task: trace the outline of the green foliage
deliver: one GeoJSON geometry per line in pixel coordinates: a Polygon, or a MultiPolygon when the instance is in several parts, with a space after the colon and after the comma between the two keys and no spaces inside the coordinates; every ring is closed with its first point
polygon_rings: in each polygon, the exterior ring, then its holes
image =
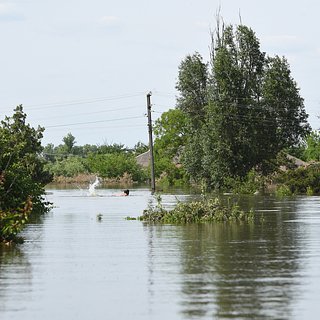
{"type": "Polygon", "coordinates": [[[310,133],[310,134],[306,139],[306,146],[303,155],[305,160],[308,161],[320,161],[320,135],[319,131],[314,131],[310,133]]]}
{"type": "Polygon", "coordinates": [[[104,144],[98,147],[97,153],[102,154],[116,154],[125,153],[128,151],[126,147],[122,144],[120,144],[114,143],[114,144],[107,145],[109,144],[104,144]]]}
{"type": "Polygon", "coordinates": [[[16,242],[20,242],[23,240],[17,236],[22,230],[24,226],[27,222],[31,213],[32,209],[32,203],[29,198],[23,208],[18,208],[15,210],[0,211],[0,241],[10,242],[12,241],[16,242]]]}
{"type": "Polygon", "coordinates": [[[205,198],[199,201],[185,202],[178,202],[178,203],[173,210],[169,211],[164,208],[161,203],[161,197],[158,197],[156,207],[149,206],[138,219],[142,221],[153,223],[178,224],[213,222],[219,222],[253,221],[255,212],[251,211],[247,213],[241,210],[238,205],[234,204],[230,205],[226,205],[222,204],[221,200],[217,198],[213,199],[209,199],[205,198]]]}
{"type": "Polygon", "coordinates": [[[72,177],[88,172],[85,159],[81,158],[77,156],[69,156],[69,157],[53,163],[50,163],[50,162],[46,164],[46,168],[49,172],[55,176],[59,176],[72,177]]]}
{"type": "Polygon", "coordinates": [[[275,192],[276,196],[281,197],[292,196],[293,194],[289,187],[286,185],[281,185],[277,186],[277,187],[275,192]]]}
{"type": "Polygon", "coordinates": [[[260,51],[260,43],[253,30],[243,25],[235,27],[222,25],[218,23],[216,33],[212,35],[212,52],[210,64],[213,68],[208,72],[198,52],[193,56],[189,56],[180,64],[177,88],[180,94],[176,106],[186,115],[188,126],[185,136],[185,144],[183,162],[185,169],[196,182],[205,181],[209,187],[221,189],[230,183],[230,179],[243,181],[249,172],[253,169],[265,174],[269,173],[275,168],[272,164],[281,150],[297,146],[310,131],[303,100],[300,95],[296,82],[292,78],[289,66],[285,58],[275,57],[267,57],[265,53],[260,51]]]}
{"type": "Polygon", "coordinates": [[[108,146],[109,145],[103,145],[101,146],[86,144],[82,146],[75,146],[75,142],[76,144],[75,137],[70,133],[62,139],[64,143],[57,146],[52,145],[54,144],[49,144],[45,146],[42,153],[45,160],[51,162],[61,161],[71,156],[87,157],[90,153],[103,153],[108,152],[106,153],[122,152],[123,145],[116,145],[116,144],[108,146]]]}
{"type": "Polygon", "coordinates": [[[171,109],[168,111],[163,113],[160,118],[156,120],[154,127],[155,140],[154,145],[155,152],[159,154],[159,156],[165,156],[172,159],[177,155],[181,146],[185,145],[185,139],[187,128],[187,119],[185,115],[181,110],[177,109],[171,109]]]}
{"type": "Polygon", "coordinates": [[[75,138],[71,133],[68,133],[63,139],[64,144],[66,152],[69,154],[71,154],[73,148],[75,144],[76,143],[75,138]]]}
{"type": "Polygon", "coordinates": [[[207,96],[208,74],[208,64],[203,62],[202,56],[197,52],[192,55],[188,55],[180,64],[178,77],[179,81],[177,82],[176,89],[181,93],[177,100],[177,107],[189,116],[190,123],[195,129],[203,120],[205,113],[204,109],[207,104],[207,96]]]}
{"type": "Polygon", "coordinates": [[[92,154],[88,157],[87,162],[87,167],[89,168],[90,172],[96,174],[100,177],[105,178],[115,178],[122,177],[126,173],[131,175],[133,180],[138,182],[143,181],[146,179],[145,173],[142,168],[138,165],[134,156],[132,155],[120,153],[116,153],[112,154],[92,154]]]}
{"type": "Polygon", "coordinates": [[[290,67],[286,59],[276,56],[273,58],[267,58],[265,65],[265,73],[262,88],[262,104],[263,108],[268,110],[273,121],[269,127],[268,134],[268,140],[270,147],[272,147],[276,153],[283,149],[298,145],[301,141],[301,139],[306,137],[310,132],[311,128],[307,121],[308,116],[305,111],[303,98],[300,96],[299,89],[291,74],[290,67]]]}
{"type": "Polygon", "coordinates": [[[44,201],[43,197],[45,193],[44,186],[51,181],[52,177],[44,168],[44,162],[40,155],[42,151],[41,140],[44,129],[39,126],[36,130],[26,123],[26,116],[21,105],[15,108],[14,113],[12,117],[7,117],[1,122],[0,131],[0,195],[1,229],[0,238],[10,238],[11,233],[13,237],[20,230],[25,222],[27,214],[32,211],[38,213],[45,212],[48,208],[48,203],[44,201]],[[30,208],[26,210],[19,208],[30,208]],[[20,210],[24,210],[22,215],[20,210]]]}
{"type": "Polygon", "coordinates": [[[278,177],[278,181],[280,186],[280,190],[282,193],[282,189],[287,189],[289,194],[320,194],[320,164],[313,164],[305,168],[302,167],[284,172],[278,177]]]}
{"type": "Polygon", "coordinates": [[[225,190],[227,191],[231,191],[238,194],[254,194],[264,188],[266,178],[257,173],[256,171],[252,169],[248,172],[246,176],[242,178],[238,177],[236,178],[232,178],[230,177],[225,179],[224,186],[225,190]]]}
{"type": "Polygon", "coordinates": [[[310,196],[314,195],[315,192],[314,191],[309,185],[306,190],[306,194],[309,196],[310,196]]]}
{"type": "Polygon", "coordinates": [[[188,185],[190,179],[188,174],[186,172],[183,167],[175,165],[170,159],[166,158],[162,158],[162,159],[156,162],[155,167],[156,176],[158,177],[157,184],[158,184],[163,187],[177,186],[184,186],[188,185]]]}
{"type": "Polygon", "coordinates": [[[132,153],[133,152],[135,156],[136,154],[136,156],[146,152],[149,150],[149,146],[140,141],[133,147],[132,153]]]}
{"type": "Polygon", "coordinates": [[[23,111],[22,106],[18,106],[15,110],[14,114],[11,118],[7,117],[1,122],[0,133],[0,173],[2,177],[2,181],[0,187],[0,209],[15,209],[20,207],[30,196],[32,199],[33,207],[46,208],[42,201],[42,196],[44,193],[44,186],[51,180],[51,176],[43,169],[44,163],[40,156],[42,151],[41,140],[44,129],[40,127],[36,130],[26,123],[26,115],[23,111]]]}
{"type": "Polygon", "coordinates": [[[177,109],[171,109],[168,111],[163,113],[161,117],[156,122],[154,127],[155,139],[154,147],[155,159],[155,175],[159,178],[158,183],[163,186],[183,185],[187,183],[189,179],[184,168],[180,166],[182,149],[185,144],[185,134],[187,127],[186,117],[182,111],[177,109]]]}

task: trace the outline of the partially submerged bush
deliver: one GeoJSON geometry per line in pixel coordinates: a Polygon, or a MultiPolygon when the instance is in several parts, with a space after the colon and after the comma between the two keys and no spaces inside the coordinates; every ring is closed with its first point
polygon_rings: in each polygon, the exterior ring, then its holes
{"type": "Polygon", "coordinates": [[[22,242],[23,240],[22,238],[18,237],[18,233],[22,230],[24,226],[27,222],[32,210],[32,204],[31,199],[28,199],[23,207],[16,210],[10,210],[2,211],[0,208],[0,241],[5,243],[16,242],[22,242]]]}
{"type": "Polygon", "coordinates": [[[154,223],[182,224],[189,223],[215,222],[234,221],[252,221],[254,218],[254,211],[245,212],[239,208],[238,204],[226,205],[222,204],[221,200],[217,198],[209,199],[203,199],[198,201],[186,202],[178,202],[173,210],[166,210],[161,204],[161,199],[158,197],[158,203],[155,207],[149,206],[149,208],[144,211],[142,216],[138,217],[138,220],[154,223]]]}
{"type": "Polygon", "coordinates": [[[287,185],[281,185],[277,186],[277,187],[275,191],[276,196],[281,197],[292,196],[293,194],[293,193],[287,185]]]}
{"type": "Polygon", "coordinates": [[[225,180],[224,184],[225,184],[224,188],[226,191],[230,191],[237,194],[254,194],[260,190],[264,189],[266,182],[266,177],[261,175],[253,169],[252,170],[248,172],[246,176],[241,178],[240,177],[236,178],[227,177],[225,180]]]}
{"type": "Polygon", "coordinates": [[[309,194],[307,195],[316,194],[320,194],[320,166],[319,162],[314,164],[310,165],[306,168],[301,167],[296,169],[286,171],[279,175],[277,181],[283,189],[287,189],[291,194],[309,194]]]}

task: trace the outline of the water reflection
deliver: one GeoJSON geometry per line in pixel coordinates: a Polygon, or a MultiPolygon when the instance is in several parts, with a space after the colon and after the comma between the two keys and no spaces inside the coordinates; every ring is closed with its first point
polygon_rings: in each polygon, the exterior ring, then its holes
{"type": "MultiPolygon", "coordinates": [[[[99,189],[96,197],[90,197],[80,189],[74,190],[52,190],[48,200],[54,202],[55,206],[52,212],[27,227],[24,234],[27,240],[22,246],[0,249],[0,320],[85,319],[137,319],[141,320],[184,319],[316,319],[320,284],[320,213],[320,197],[304,197],[279,200],[271,197],[242,197],[228,201],[238,200],[242,206],[255,209],[260,216],[264,215],[264,222],[253,225],[243,224],[210,224],[179,226],[143,224],[139,221],[127,221],[124,217],[140,215],[150,202],[156,202],[147,189],[132,190],[129,197],[115,197],[116,189],[99,189]],[[102,221],[96,221],[97,214],[102,214],[102,221]]],[[[170,208],[177,199],[184,200],[189,196],[182,194],[163,194],[163,203],[170,208]]]]}
{"type": "Polygon", "coordinates": [[[31,289],[32,281],[32,268],[24,253],[16,246],[8,246],[0,244],[0,313],[6,311],[19,311],[23,310],[23,306],[19,303],[26,298],[31,289]]]}
{"type": "Polygon", "coordinates": [[[209,318],[228,318],[245,319],[278,318],[289,319],[295,304],[300,295],[301,259],[301,226],[286,223],[286,219],[296,219],[296,202],[284,201],[278,201],[274,199],[262,199],[243,198],[243,203],[254,207],[260,215],[264,214],[264,223],[258,224],[210,224],[192,225],[174,228],[166,227],[145,226],[145,230],[148,234],[149,252],[149,270],[151,294],[153,282],[152,278],[156,269],[155,246],[159,250],[160,245],[154,242],[170,238],[173,242],[167,244],[167,257],[161,255],[162,261],[157,263],[164,268],[170,268],[165,265],[165,259],[172,263],[168,257],[174,252],[179,258],[180,272],[179,276],[181,312],[184,318],[192,319],[209,318]]]}

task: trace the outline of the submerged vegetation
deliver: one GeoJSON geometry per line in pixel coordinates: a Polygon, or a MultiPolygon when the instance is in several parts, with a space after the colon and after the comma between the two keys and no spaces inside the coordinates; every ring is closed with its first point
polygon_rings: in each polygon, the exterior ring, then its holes
{"type": "Polygon", "coordinates": [[[284,195],[305,194],[309,195],[320,194],[320,164],[318,163],[316,164],[312,164],[305,168],[298,168],[289,170],[282,173],[277,177],[277,181],[279,185],[277,191],[276,191],[278,195],[284,195]]]}
{"type": "Polygon", "coordinates": [[[26,121],[26,115],[23,111],[22,106],[17,106],[12,117],[7,117],[1,122],[0,129],[0,241],[9,242],[19,240],[17,236],[27,221],[30,214],[40,214],[49,210],[49,203],[45,201],[44,197],[45,193],[44,186],[51,181],[52,177],[44,168],[44,162],[40,155],[42,151],[41,140],[44,129],[40,127],[36,129],[32,128],[26,121]]]}
{"type": "Polygon", "coordinates": [[[13,209],[4,211],[0,210],[0,241],[7,243],[14,242],[21,242],[24,240],[18,235],[22,230],[27,222],[32,211],[32,204],[30,198],[26,203],[24,207],[13,211],[13,209]]]}
{"type": "Polygon", "coordinates": [[[155,206],[150,205],[149,208],[144,211],[142,216],[138,217],[138,220],[153,223],[178,224],[212,222],[225,222],[229,221],[236,222],[241,221],[252,222],[255,215],[253,211],[245,212],[236,204],[223,204],[219,198],[203,198],[200,200],[188,202],[178,202],[174,209],[168,210],[163,207],[161,203],[161,197],[158,195],[157,201],[157,205],[155,206]]]}

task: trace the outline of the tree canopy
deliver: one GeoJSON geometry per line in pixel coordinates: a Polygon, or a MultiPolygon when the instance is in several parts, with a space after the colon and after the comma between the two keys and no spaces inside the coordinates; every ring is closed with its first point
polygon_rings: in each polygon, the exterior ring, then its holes
{"type": "Polygon", "coordinates": [[[275,159],[281,150],[297,145],[310,131],[303,99],[300,95],[299,89],[291,74],[290,68],[286,58],[277,56],[270,57],[260,50],[260,43],[253,30],[244,25],[232,26],[218,23],[216,32],[212,34],[212,51],[210,63],[205,63],[199,52],[188,56],[180,63],[177,84],[179,95],[177,102],[177,108],[183,112],[189,125],[187,131],[184,158],[184,166],[193,179],[197,181],[204,180],[208,186],[219,188],[225,184],[226,178],[235,177],[245,177],[252,168],[266,174],[270,168],[270,162],[275,159]]]}
{"type": "Polygon", "coordinates": [[[0,129],[0,238],[4,238],[13,236],[18,232],[20,227],[25,221],[27,216],[31,211],[38,212],[42,212],[46,210],[48,205],[43,198],[45,192],[44,187],[47,183],[51,181],[51,175],[43,169],[44,163],[40,156],[42,150],[41,141],[44,129],[40,127],[36,129],[32,128],[26,121],[26,116],[21,105],[15,108],[14,113],[12,117],[7,117],[1,122],[0,129]]]}

